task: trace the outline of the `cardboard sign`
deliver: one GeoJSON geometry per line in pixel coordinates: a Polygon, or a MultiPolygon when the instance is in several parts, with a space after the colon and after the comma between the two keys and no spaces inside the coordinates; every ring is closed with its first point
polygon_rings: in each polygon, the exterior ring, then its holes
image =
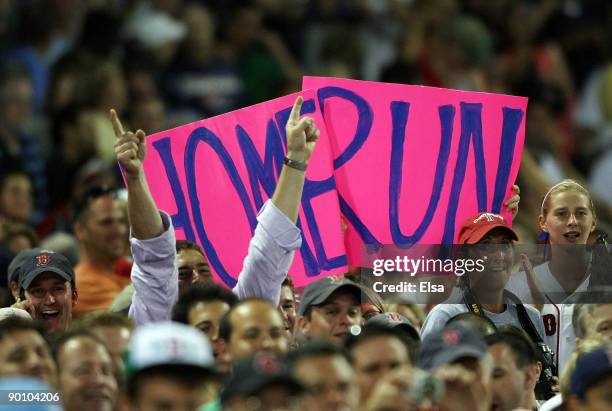
{"type": "Polygon", "coordinates": [[[329,78],[304,77],[303,89],[316,89],[318,109],[323,111],[330,142],[340,208],[348,223],[346,245],[350,265],[359,265],[360,253],[364,245],[397,244],[408,246],[415,244],[449,244],[455,242],[458,229],[464,220],[482,211],[490,211],[511,217],[502,203],[511,196],[511,188],[516,178],[522,156],[527,98],[425,87],[329,78]]]}
{"type": "MultiPolygon", "coordinates": [[[[144,167],[157,206],[171,215],[178,238],[196,242],[201,245],[219,282],[233,288],[239,274],[257,223],[257,213],[267,199],[272,197],[282,167],[286,149],[285,124],[298,93],[155,134],[147,137],[147,156],[144,167]]],[[[305,98],[301,113],[312,116],[321,131],[321,136],[309,164],[298,224],[303,233],[303,243],[289,271],[298,287],[307,283],[315,276],[346,273],[347,262],[341,229],[339,205],[333,174],[330,149],[324,122],[316,106],[312,90],[299,93],[305,98]]]]}
{"type": "MultiPolygon", "coordinates": [[[[502,204],[511,194],[511,187],[517,176],[522,154],[527,100],[521,97],[341,79],[305,77],[303,84],[305,101],[301,112],[314,118],[322,133],[307,170],[298,226],[303,231],[303,243],[289,271],[298,288],[320,276],[345,273],[348,264],[358,266],[364,246],[454,243],[462,221],[481,211],[490,211],[511,217],[502,204]],[[340,222],[341,214],[348,224],[345,239],[342,234],[340,222]]],[[[295,94],[149,136],[145,170],[157,206],[171,214],[178,237],[201,244],[217,279],[232,288],[239,273],[257,222],[257,212],[274,191],[286,150],[285,125],[297,94],[295,94]]]]}

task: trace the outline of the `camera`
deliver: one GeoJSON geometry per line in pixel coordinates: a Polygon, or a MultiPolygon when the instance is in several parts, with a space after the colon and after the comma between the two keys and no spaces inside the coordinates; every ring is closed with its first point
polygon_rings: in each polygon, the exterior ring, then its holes
{"type": "Polygon", "coordinates": [[[556,367],[554,361],[554,354],[545,342],[538,342],[536,345],[536,351],[542,366],[542,370],[539,381],[537,383],[535,388],[536,400],[547,400],[557,394],[552,390],[555,384],[554,377],[556,374],[556,367]]]}

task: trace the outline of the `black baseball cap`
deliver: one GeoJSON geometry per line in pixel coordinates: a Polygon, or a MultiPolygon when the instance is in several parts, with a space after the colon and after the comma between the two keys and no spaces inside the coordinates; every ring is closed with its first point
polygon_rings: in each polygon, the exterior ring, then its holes
{"type": "Polygon", "coordinates": [[[255,395],[260,391],[272,385],[280,384],[287,387],[296,394],[302,392],[304,388],[291,373],[287,362],[283,360],[274,354],[266,352],[259,352],[253,356],[240,360],[233,365],[231,376],[221,391],[220,398],[222,405],[234,397],[246,397],[255,395]]]}
{"type": "Polygon", "coordinates": [[[386,312],[373,316],[367,320],[366,325],[372,324],[376,324],[385,327],[394,329],[398,328],[404,331],[411,337],[418,342],[420,340],[420,336],[417,330],[411,322],[407,318],[396,312],[386,312]]]}
{"type": "Polygon", "coordinates": [[[474,331],[462,326],[456,325],[450,325],[439,332],[430,334],[423,340],[418,354],[417,365],[421,368],[428,370],[432,370],[452,363],[462,358],[471,358],[480,359],[486,355],[488,347],[483,338],[474,331]]]}
{"type": "Polygon", "coordinates": [[[32,252],[24,256],[18,280],[20,288],[27,289],[35,278],[39,275],[43,273],[49,272],[57,274],[65,280],[75,283],[75,273],[71,264],[66,257],[59,253],[47,250],[33,249],[32,252]]]}
{"type": "Polygon", "coordinates": [[[17,281],[19,284],[19,279],[21,275],[22,269],[23,264],[29,259],[39,254],[44,249],[40,248],[34,248],[21,251],[12,259],[8,267],[7,271],[8,277],[7,275],[8,285],[12,281],[17,281]]]}
{"type": "Polygon", "coordinates": [[[304,315],[309,307],[321,305],[335,292],[341,288],[345,288],[354,291],[360,301],[362,289],[358,284],[345,277],[333,275],[333,276],[326,277],[313,282],[306,286],[302,295],[299,308],[299,315],[304,315]]]}
{"type": "Polygon", "coordinates": [[[588,353],[584,353],[578,357],[574,371],[571,376],[570,390],[572,394],[580,398],[584,398],[588,390],[597,383],[601,381],[612,374],[612,345],[607,344],[588,353]]]}

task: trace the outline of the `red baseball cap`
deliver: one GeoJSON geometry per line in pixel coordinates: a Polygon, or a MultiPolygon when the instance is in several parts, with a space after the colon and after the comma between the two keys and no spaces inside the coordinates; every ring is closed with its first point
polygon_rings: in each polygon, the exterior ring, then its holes
{"type": "Polygon", "coordinates": [[[476,244],[489,232],[494,229],[500,227],[506,230],[511,236],[513,240],[518,241],[518,237],[514,231],[510,227],[506,221],[501,215],[490,213],[481,213],[464,222],[460,229],[458,239],[458,244],[476,244]]]}

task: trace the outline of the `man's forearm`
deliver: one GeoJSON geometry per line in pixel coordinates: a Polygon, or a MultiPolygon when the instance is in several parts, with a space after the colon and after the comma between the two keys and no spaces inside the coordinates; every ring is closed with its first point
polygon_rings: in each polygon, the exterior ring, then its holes
{"type": "Polygon", "coordinates": [[[241,299],[257,297],[266,299],[277,306],[280,296],[281,284],[286,277],[295,252],[301,246],[301,233],[294,223],[277,208],[274,203],[267,202],[258,215],[258,224],[253,237],[250,241],[248,254],[244,262],[243,267],[233,291],[241,299]]]}
{"type": "Polygon", "coordinates": [[[134,236],[139,239],[144,240],[157,237],[163,233],[164,229],[162,221],[157,207],[152,197],[143,171],[137,177],[127,178],[128,202],[128,215],[134,236]]]}
{"type": "Polygon", "coordinates": [[[305,178],[305,171],[298,170],[285,165],[284,165],[281,171],[277,186],[272,198],[273,204],[295,224],[296,223],[300,206],[305,178]]]}

